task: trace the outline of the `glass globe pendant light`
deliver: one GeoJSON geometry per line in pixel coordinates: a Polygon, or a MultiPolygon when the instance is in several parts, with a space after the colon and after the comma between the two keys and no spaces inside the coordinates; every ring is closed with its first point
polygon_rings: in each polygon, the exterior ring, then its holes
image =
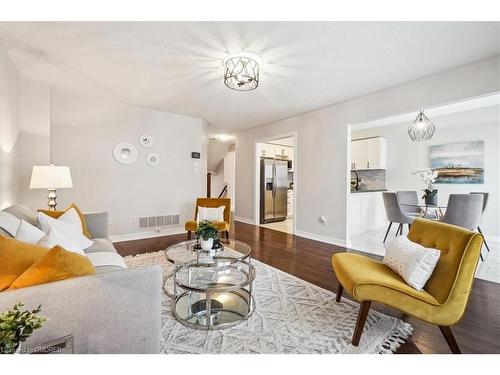
{"type": "Polygon", "coordinates": [[[412,124],[409,126],[408,131],[409,136],[412,141],[425,141],[431,139],[435,131],[435,127],[431,120],[425,115],[422,109],[412,124]]]}

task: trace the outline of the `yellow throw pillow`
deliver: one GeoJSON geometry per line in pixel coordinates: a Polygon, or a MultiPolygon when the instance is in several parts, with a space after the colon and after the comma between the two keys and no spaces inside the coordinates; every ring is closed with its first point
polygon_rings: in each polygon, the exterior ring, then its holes
{"type": "Polygon", "coordinates": [[[51,282],[63,280],[75,277],[91,275],[96,273],[95,268],[87,257],[73,252],[67,251],[59,246],[56,246],[51,249],[41,258],[34,263],[22,274],[14,281],[8,290],[12,290],[51,282]]]}
{"type": "Polygon", "coordinates": [[[2,236],[0,236],[0,292],[9,288],[13,282],[31,266],[35,262],[49,252],[49,249],[37,245],[31,244],[2,236]]]}
{"type": "Polygon", "coordinates": [[[85,236],[91,240],[92,236],[88,229],[84,215],[75,203],[70,204],[65,210],[61,211],[52,211],[40,209],[38,211],[43,213],[51,217],[56,219],[58,218],[70,209],[74,208],[78,215],[81,221],[82,225],[82,231],[85,236]]]}

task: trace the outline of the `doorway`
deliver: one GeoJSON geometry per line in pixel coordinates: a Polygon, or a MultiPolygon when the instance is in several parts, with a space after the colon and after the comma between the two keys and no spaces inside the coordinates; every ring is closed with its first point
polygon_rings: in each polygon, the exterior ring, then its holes
{"type": "Polygon", "coordinates": [[[294,134],[274,138],[257,141],[255,145],[255,157],[256,161],[255,178],[255,190],[256,194],[255,205],[255,224],[266,228],[292,234],[295,232],[296,205],[296,137],[294,134]]]}

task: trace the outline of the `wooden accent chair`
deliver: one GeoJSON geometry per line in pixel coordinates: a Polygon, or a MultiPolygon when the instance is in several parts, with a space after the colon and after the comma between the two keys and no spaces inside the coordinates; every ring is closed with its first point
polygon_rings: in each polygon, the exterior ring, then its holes
{"type": "Polygon", "coordinates": [[[336,301],[339,302],[344,288],[361,304],[356,326],[352,340],[353,345],[358,346],[372,300],[397,309],[406,314],[430,323],[438,325],[453,353],[461,353],[450,327],[458,322],[463,316],[470,293],[483,241],[482,235],[453,225],[422,219],[415,219],[408,236],[410,240],[425,247],[438,249],[442,252],[433,273],[421,292],[407,285],[402,278],[382,263],[361,255],[350,253],[333,254],[332,261],[334,271],[339,281],[336,301]]]}
{"type": "Polygon", "coordinates": [[[195,232],[197,229],[197,224],[196,219],[198,212],[198,207],[210,207],[214,208],[216,207],[225,206],[224,211],[224,221],[214,221],[212,222],[225,237],[229,239],[229,233],[231,222],[231,203],[229,198],[197,198],[195,210],[195,219],[191,221],[187,221],[185,224],[185,229],[187,232],[188,239],[191,239],[192,232],[195,232]]]}

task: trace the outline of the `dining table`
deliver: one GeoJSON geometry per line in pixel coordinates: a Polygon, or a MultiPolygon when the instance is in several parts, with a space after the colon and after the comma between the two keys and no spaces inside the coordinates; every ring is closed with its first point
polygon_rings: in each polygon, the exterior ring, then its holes
{"type": "Polygon", "coordinates": [[[419,208],[418,216],[424,218],[431,220],[441,220],[444,215],[443,210],[446,211],[447,206],[443,205],[433,205],[423,203],[425,204],[401,204],[401,206],[412,208],[419,208]]]}

